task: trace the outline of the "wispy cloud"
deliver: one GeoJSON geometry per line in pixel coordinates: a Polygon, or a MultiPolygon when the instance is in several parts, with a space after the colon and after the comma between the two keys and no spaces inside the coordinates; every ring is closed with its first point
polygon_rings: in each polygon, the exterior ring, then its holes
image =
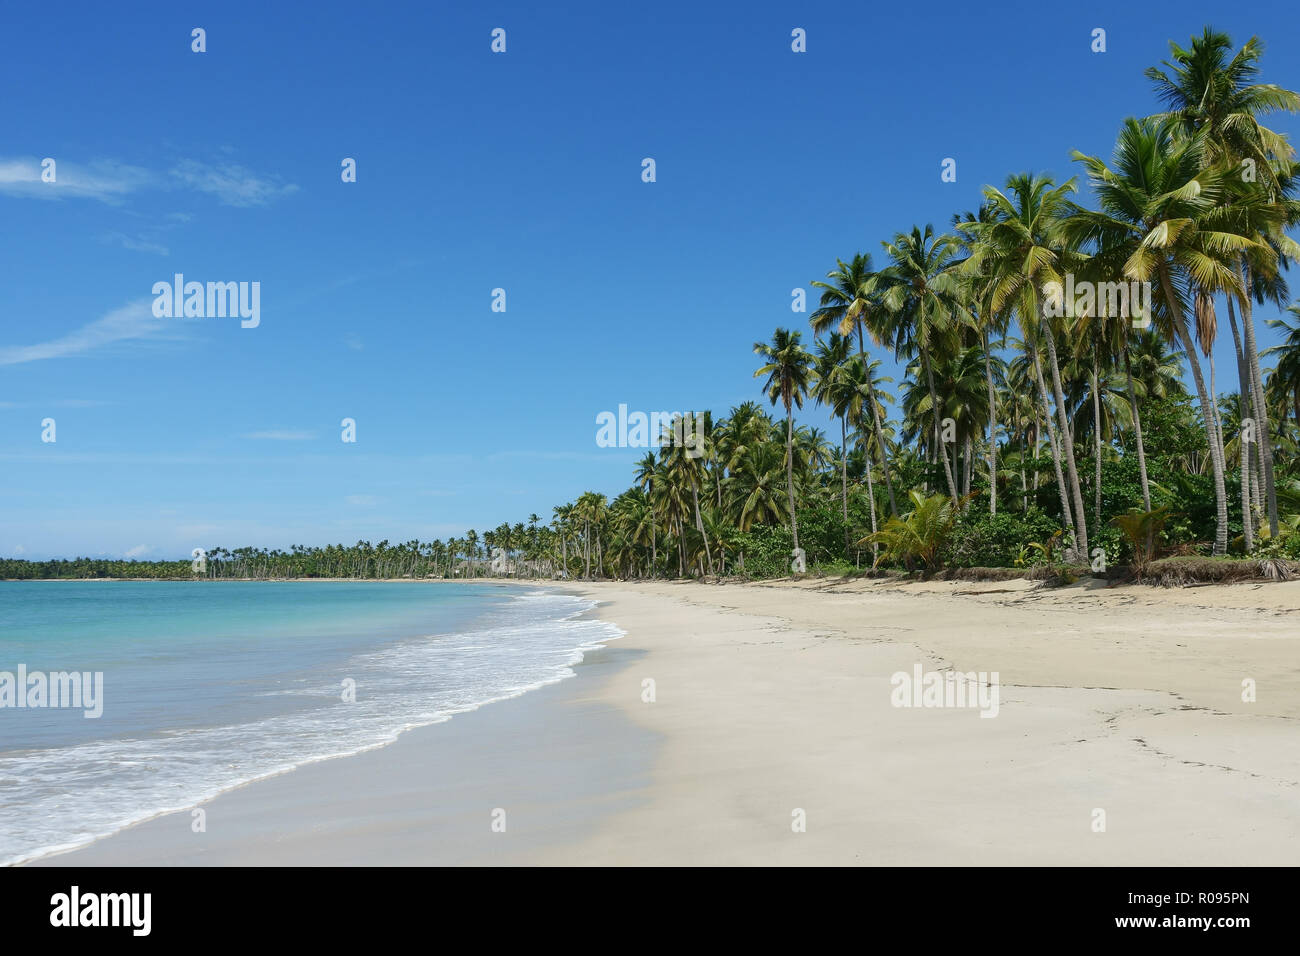
{"type": "Polygon", "coordinates": [[[170,174],[176,180],[196,190],[217,196],[225,204],[239,207],[262,206],[277,198],[297,191],[297,185],[284,183],[277,177],[261,176],[237,164],[212,165],[193,160],[184,160],[171,169],[170,174]]]}
{"type": "Polygon", "coordinates": [[[138,236],[133,236],[119,232],[113,232],[104,237],[105,242],[118,245],[129,250],[153,253],[165,256],[169,255],[168,247],[138,236]]]}
{"type": "Polygon", "coordinates": [[[149,553],[153,549],[149,546],[141,544],[128,549],[124,552],[124,558],[131,559],[141,557],[149,553]]]}
{"type": "Polygon", "coordinates": [[[157,318],[152,314],[151,299],[141,299],[114,310],[102,317],[62,337],[45,342],[31,345],[0,346],[0,366],[12,365],[41,360],[82,355],[112,344],[126,341],[170,337],[178,337],[174,331],[177,327],[171,320],[157,318]]]}
{"type": "Polygon", "coordinates": [[[56,159],[53,182],[43,182],[41,160],[33,157],[0,159],[0,193],[21,198],[55,199],[88,198],[110,203],[120,202],[125,195],[158,183],[158,178],[147,169],[111,161],[97,161],[85,165],[56,159]]]}
{"type": "Polygon", "coordinates": [[[247,434],[243,436],[245,438],[259,440],[288,441],[303,441],[315,439],[315,433],[310,431],[280,430],[265,430],[247,434]]]}
{"type": "Polygon", "coordinates": [[[356,506],[362,506],[366,507],[376,505],[380,500],[378,497],[370,495],[349,495],[344,498],[348,504],[356,506]]]}
{"type": "MultiPolygon", "coordinates": [[[[0,194],[21,198],[52,199],[89,198],[112,204],[121,203],[128,194],[147,189],[185,188],[214,196],[224,204],[240,207],[263,206],[278,198],[296,192],[299,187],[275,175],[261,174],[235,163],[212,164],[192,159],[181,160],[163,174],[140,167],[109,160],[80,163],[55,157],[54,180],[47,183],[42,177],[43,169],[39,157],[0,157],[0,194]]],[[[187,222],[190,214],[174,213],[171,218],[187,222]]]]}

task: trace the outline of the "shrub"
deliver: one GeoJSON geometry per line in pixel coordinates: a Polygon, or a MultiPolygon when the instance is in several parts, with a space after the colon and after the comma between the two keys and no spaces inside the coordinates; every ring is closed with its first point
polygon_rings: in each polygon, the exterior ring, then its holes
{"type": "Polygon", "coordinates": [[[1055,519],[1033,508],[1025,515],[1004,512],[992,517],[985,511],[969,510],[959,518],[948,543],[945,562],[954,567],[1016,567],[1022,551],[1032,542],[1041,542],[1051,537],[1061,527],[1055,519]]]}

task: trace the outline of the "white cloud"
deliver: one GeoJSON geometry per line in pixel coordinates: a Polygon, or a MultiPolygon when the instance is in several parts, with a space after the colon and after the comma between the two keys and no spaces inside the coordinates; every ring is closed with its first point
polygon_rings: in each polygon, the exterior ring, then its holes
{"type": "Polygon", "coordinates": [[[68,198],[89,198],[111,203],[119,202],[126,194],[156,183],[157,176],[145,169],[111,161],[99,161],[84,165],[56,159],[54,182],[43,182],[41,162],[38,158],[23,158],[0,159],[0,193],[23,198],[57,199],[68,198]]]}
{"type": "Polygon", "coordinates": [[[128,549],[124,552],[124,557],[128,559],[136,558],[144,556],[153,549],[149,546],[141,544],[128,549]]]}
{"type": "Polygon", "coordinates": [[[119,342],[164,337],[177,328],[172,320],[156,318],[152,313],[152,300],[142,299],[114,310],[102,317],[60,338],[32,345],[0,346],[0,366],[20,364],[26,362],[85,354],[107,345],[119,342]]]}
{"type": "Polygon", "coordinates": [[[299,188],[293,184],[284,184],[276,177],[270,178],[259,176],[246,168],[233,163],[215,166],[194,160],[184,160],[170,171],[173,178],[194,189],[217,196],[225,204],[240,207],[261,206],[276,198],[295,192],[299,188]]]}
{"type": "MultiPolygon", "coordinates": [[[[235,163],[214,165],[191,159],[180,160],[164,176],[144,168],[109,160],[80,163],[55,157],[54,182],[44,182],[40,157],[0,157],[0,193],[14,197],[44,199],[87,198],[115,204],[131,193],[142,190],[181,187],[216,196],[224,204],[240,207],[260,206],[297,191],[298,185],[283,182],[279,176],[259,174],[235,163]]],[[[179,222],[189,221],[190,213],[170,213],[169,218],[179,222]]]]}
{"type": "Polygon", "coordinates": [[[375,506],[379,501],[378,497],[370,495],[350,495],[345,497],[346,503],[356,506],[375,506]]]}
{"type": "Polygon", "coordinates": [[[104,238],[105,242],[119,245],[129,250],[154,253],[164,256],[169,255],[169,249],[161,244],[136,236],[132,236],[119,232],[109,233],[104,238]]]}

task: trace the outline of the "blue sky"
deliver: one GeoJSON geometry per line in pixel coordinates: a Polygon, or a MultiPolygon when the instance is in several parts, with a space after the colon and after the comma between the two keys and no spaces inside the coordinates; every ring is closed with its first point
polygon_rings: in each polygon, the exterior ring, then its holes
{"type": "MultiPolygon", "coordinates": [[[[261,3],[13,6],[0,33],[0,85],[6,90],[0,180],[0,555],[182,557],[195,547],[428,539],[523,520],[591,488],[613,495],[625,488],[640,450],[597,448],[595,418],[601,410],[726,408],[759,395],[751,346],[778,325],[807,328],[790,295],[860,249],[880,259],[881,238],[977,206],[981,186],[1025,169],[1072,176],[1071,148],[1108,156],[1121,119],[1157,108],[1142,71],[1209,21],[1241,43],[1256,33],[1266,42],[1265,80],[1300,89],[1300,15],[1294,5],[1175,3],[1074,5],[771,3],[605,5],[489,4],[467,12],[432,4],[343,4],[322,0],[309,8],[261,3]],[[230,318],[154,319],[151,287],[178,273],[193,281],[259,281],[262,321],[249,330],[230,318]],[[1092,28],[1107,29],[1107,53],[1090,52],[1092,28]],[[342,158],[356,158],[357,183],[340,182],[342,158]],[[940,182],[944,157],[958,160],[957,183],[940,182]],[[56,159],[56,183],[39,182],[42,158],[56,159]],[[807,53],[790,52],[793,28],[807,30],[807,53]],[[342,418],[356,419],[357,442],[340,441],[342,418]],[[642,158],[655,158],[657,182],[641,182],[642,158]],[[192,28],[206,30],[206,53],[191,52],[192,28]],[[57,442],[41,442],[42,419],[55,418],[57,442]],[[506,29],[506,53],[490,52],[495,27],[506,29]],[[493,288],[506,289],[506,312],[491,311],[493,288]]],[[[1228,335],[1219,358],[1220,388],[1233,388],[1228,335]]],[[[1270,123],[1296,138],[1295,116],[1270,123]]],[[[804,418],[829,428],[820,410],[804,418]]]]}

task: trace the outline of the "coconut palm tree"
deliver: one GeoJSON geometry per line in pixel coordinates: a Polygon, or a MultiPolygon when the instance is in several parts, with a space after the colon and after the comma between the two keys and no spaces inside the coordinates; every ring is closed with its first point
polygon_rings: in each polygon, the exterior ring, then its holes
{"type": "Polygon", "coordinates": [[[980,331],[985,368],[988,415],[987,465],[989,477],[989,513],[996,516],[998,499],[997,490],[997,397],[994,372],[996,361],[993,357],[990,340],[992,332],[1004,339],[1009,319],[1005,312],[999,313],[991,307],[990,298],[994,285],[989,275],[984,273],[976,253],[981,228],[996,222],[996,211],[991,203],[982,203],[978,211],[954,215],[953,220],[956,239],[965,257],[958,270],[964,281],[964,296],[974,327],[980,331]]]}
{"type": "MultiPolygon", "coordinates": [[[[932,226],[927,224],[924,229],[914,226],[909,234],[897,233],[892,242],[882,243],[891,264],[867,280],[864,292],[869,298],[878,294],[887,313],[895,319],[892,324],[896,349],[907,354],[919,354],[922,368],[930,393],[931,407],[937,408],[941,405],[935,388],[932,361],[934,350],[944,347],[943,337],[951,335],[955,322],[964,321],[965,315],[955,268],[959,262],[959,249],[955,239],[948,235],[936,236],[932,226]]],[[[949,492],[955,507],[959,502],[956,482],[949,458],[944,453],[940,420],[935,416],[934,445],[942,462],[949,492]]]]}
{"type": "Polygon", "coordinates": [[[1223,457],[1213,399],[1207,388],[1188,325],[1189,308],[1197,294],[1229,293],[1241,301],[1246,293],[1233,265],[1239,255],[1248,251],[1265,259],[1271,251],[1265,243],[1232,230],[1240,228],[1240,209],[1227,209],[1224,204],[1233,191],[1234,171],[1224,165],[1206,166],[1204,137],[1176,138],[1172,121],[1165,119],[1127,120],[1121,130],[1112,164],[1076,151],[1073,157],[1084,165],[1101,208],[1098,212],[1075,207],[1064,228],[1073,239],[1095,243],[1101,252],[1125,255],[1124,277],[1141,282],[1153,282],[1162,309],[1154,316],[1162,332],[1181,344],[1196,387],[1205,426],[1214,478],[1217,517],[1214,554],[1226,553],[1228,529],[1223,457]]]}
{"type": "MultiPolygon", "coordinates": [[[[1286,137],[1260,124],[1259,117],[1272,112],[1300,112],[1300,94],[1271,84],[1257,84],[1264,45],[1254,36],[1235,54],[1230,36],[1207,26],[1200,37],[1193,37],[1187,49],[1171,41],[1172,63],[1165,61],[1163,70],[1154,66],[1145,71],[1168,110],[1159,117],[1170,120],[1179,135],[1202,142],[1201,159],[1207,166],[1219,164],[1245,170],[1247,162],[1253,179],[1278,198],[1287,191],[1287,184],[1278,177],[1275,161],[1292,161],[1295,154],[1286,137]]],[[[1271,534],[1278,534],[1278,517],[1271,438],[1250,297],[1242,298],[1243,364],[1248,380],[1242,382],[1243,391],[1250,393],[1256,420],[1271,534]]],[[[1243,252],[1236,257],[1235,268],[1244,287],[1252,288],[1250,257],[1243,252]]],[[[1235,321],[1232,298],[1228,300],[1230,316],[1235,321]]],[[[1278,243],[1294,246],[1281,236],[1278,243]]]]}
{"type": "Polygon", "coordinates": [[[1278,358],[1278,363],[1269,379],[1269,388],[1279,399],[1278,404],[1286,408],[1285,399],[1289,397],[1291,407],[1294,411],[1297,425],[1300,426],[1300,304],[1293,304],[1286,309],[1290,317],[1266,320],[1270,327],[1280,330],[1284,335],[1283,341],[1278,345],[1264,351],[1263,355],[1278,358]]]}
{"type": "Polygon", "coordinates": [[[657,465],[655,453],[652,449],[645,456],[637,462],[636,471],[634,475],[635,487],[645,490],[647,497],[647,509],[650,525],[651,563],[652,577],[657,566],[657,540],[653,502],[654,493],[653,488],[657,465]]]}
{"type": "MultiPolygon", "coordinates": [[[[1089,553],[1087,527],[1070,426],[1067,415],[1050,305],[1059,292],[1065,274],[1072,270],[1080,257],[1061,238],[1058,225],[1069,208],[1068,195],[1076,191],[1073,179],[1058,186],[1046,176],[1019,174],[1007,178],[1005,192],[989,185],[984,188],[985,201],[992,207],[992,223],[978,227],[974,266],[989,276],[988,307],[995,314],[1014,307],[1025,342],[1039,342],[1044,346],[1050,372],[1060,446],[1053,445],[1053,458],[1063,459],[1069,482],[1065,512],[1073,515],[1065,524],[1074,530],[1074,548],[1080,559],[1089,553]]],[[[1040,381],[1040,391],[1047,391],[1040,381]]]]}
{"type": "MultiPolygon", "coordinates": [[[[834,328],[846,338],[856,329],[860,356],[865,368],[868,364],[865,348],[865,331],[871,331],[875,344],[882,344],[875,336],[884,325],[871,322],[873,309],[881,311],[871,298],[866,286],[873,275],[870,254],[856,253],[849,264],[837,259],[836,269],[827,273],[828,282],[812,281],[812,287],[823,289],[819,307],[809,318],[815,334],[834,328]]],[[[882,468],[891,514],[897,516],[897,509],[890,471],[889,453],[884,440],[879,404],[873,397],[869,404],[877,446],[882,456],[882,468]]]]}
{"type": "Polygon", "coordinates": [[[790,519],[788,499],[783,501],[781,488],[784,466],[779,445],[768,442],[748,446],[739,457],[727,480],[730,500],[730,511],[733,521],[742,532],[748,532],[755,524],[782,523],[790,519]]]}
{"type": "Polygon", "coordinates": [[[848,516],[847,441],[847,404],[835,401],[843,393],[837,388],[843,377],[843,367],[848,359],[849,349],[848,339],[836,332],[832,332],[828,341],[818,339],[815,346],[816,355],[812,396],[818,404],[830,407],[841,422],[840,466],[841,474],[841,495],[845,548],[847,553],[849,546],[848,516]]]}
{"type": "Polygon", "coordinates": [[[786,462],[787,492],[793,547],[799,549],[796,509],[793,486],[793,407],[801,408],[811,383],[813,356],[800,345],[800,332],[776,328],[771,343],[755,342],[753,349],[766,363],[753,373],[755,378],[767,376],[763,388],[773,406],[780,400],[786,412],[786,462]]]}

